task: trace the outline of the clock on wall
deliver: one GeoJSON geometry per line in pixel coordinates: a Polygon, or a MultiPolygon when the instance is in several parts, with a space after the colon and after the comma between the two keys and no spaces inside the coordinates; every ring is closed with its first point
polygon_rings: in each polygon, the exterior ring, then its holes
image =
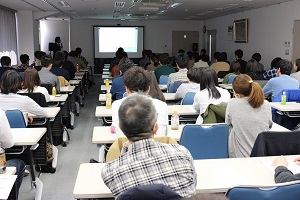
{"type": "Polygon", "coordinates": [[[206,26],[203,26],[203,33],[206,33],[206,26]]]}

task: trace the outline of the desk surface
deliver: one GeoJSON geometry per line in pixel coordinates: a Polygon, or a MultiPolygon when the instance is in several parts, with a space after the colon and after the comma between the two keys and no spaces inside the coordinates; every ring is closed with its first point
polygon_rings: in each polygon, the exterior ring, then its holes
{"type": "Polygon", "coordinates": [[[102,91],[111,90],[111,85],[107,86],[105,85],[101,85],[101,89],[102,91]]]}
{"type": "MultiPolygon", "coordinates": [[[[175,99],[175,93],[163,93],[164,96],[166,101],[174,101],[175,99]]],[[[105,102],[106,100],[106,94],[99,94],[99,101],[101,102],[105,102]]],[[[180,101],[179,99],[178,101],[180,101]]]]}
{"type": "Polygon", "coordinates": [[[65,87],[60,87],[60,92],[63,93],[73,92],[75,88],[75,86],[63,86],[65,87]]]}
{"type": "Polygon", "coordinates": [[[283,106],[280,102],[270,102],[271,107],[272,107],[280,111],[287,112],[300,111],[300,103],[292,102],[286,102],[285,106],[284,104],[283,106]]]}
{"type": "Polygon", "coordinates": [[[112,79],[113,77],[109,74],[103,74],[102,77],[104,79],[112,79]]]}
{"type": "MultiPolygon", "coordinates": [[[[195,160],[194,163],[197,174],[197,185],[196,189],[198,193],[226,192],[231,187],[239,185],[264,185],[266,186],[275,184],[274,179],[274,172],[264,165],[261,161],[273,161],[275,157],[253,157],[251,158],[241,158],[219,159],[195,160]]],[[[112,197],[111,193],[104,183],[101,176],[101,171],[105,164],[106,163],[85,163],[80,165],[73,193],[74,198],[105,198],[112,197]]],[[[288,159],[292,159],[297,156],[287,156],[288,159]]]]}
{"type": "Polygon", "coordinates": [[[81,80],[71,80],[69,81],[70,85],[79,85],[81,80]]]}
{"type": "Polygon", "coordinates": [[[10,175],[14,175],[16,172],[16,167],[6,167],[6,172],[2,174],[0,174],[0,176],[10,175]]]}
{"type": "Polygon", "coordinates": [[[76,71],[75,76],[84,76],[85,74],[85,72],[77,72],[76,71]]]}
{"type": "Polygon", "coordinates": [[[67,100],[68,96],[68,94],[60,94],[60,96],[54,96],[50,95],[50,101],[48,102],[65,102],[67,100]]]}
{"type": "MultiPolygon", "coordinates": [[[[168,105],[168,115],[172,115],[174,110],[177,110],[178,115],[198,115],[199,113],[193,109],[192,105],[168,105]]],[[[110,117],[112,116],[112,112],[111,109],[106,109],[106,107],[104,106],[97,106],[96,109],[95,116],[98,117],[110,117]]]]}
{"type": "MultiPolygon", "coordinates": [[[[111,133],[110,128],[109,126],[96,126],[95,128],[94,126],[93,132],[92,143],[97,144],[112,144],[117,138],[116,134],[111,133]]],[[[179,125],[179,129],[177,130],[172,130],[170,124],[168,127],[168,136],[173,138],[178,141],[180,141],[182,130],[185,125],[179,125]]],[[[270,131],[281,131],[279,132],[286,131],[291,131],[275,123],[273,123],[273,125],[270,131]]]]}
{"type": "Polygon", "coordinates": [[[14,139],[14,145],[16,146],[33,145],[37,143],[46,132],[47,130],[47,129],[43,127],[41,128],[11,128],[14,139]]]}

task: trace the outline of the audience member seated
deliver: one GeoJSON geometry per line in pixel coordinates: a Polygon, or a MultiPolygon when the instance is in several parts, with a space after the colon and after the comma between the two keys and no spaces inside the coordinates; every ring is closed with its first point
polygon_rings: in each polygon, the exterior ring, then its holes
{"type": "Polygon", "coordinates": [[[243,51],[240,49],[236,50],[235,53],[234,51],[235,55],[236,62],[237,60],[240,64],[240,71],[243,75],[244,74],[246,69],[247,63],[245,60],[242,60],[243,55],[243,51]]]}
{"type": "Polygon", "coordinates": [[[205,62],[209,62],[210,58],[209,59],[209,55],[206,54],[206,49],[201,49],[200,53],[200,57],[201,56],[203,61],[205,62]]]}
{"type": "MultiPolygon", "coordinates": [[[[10,126],[5,114],[5,113],[1,108],[0,110],[0,139],[1,147],[5,148],[9,148],[13,146],[14,145],[14,141],[10,126]]],[[[6,161],[6,166],[9,167],[16,167],[16,173],[17,177],[16,181],[17,195],[18,196],[20,186],[21,186],[23,180],[23,176],[25,169],[25,165],[23,161],[18,159],[11,159],[6,161]]]]}
{"type": "Polygon", "coordinates": [[[45,117],[47,113],[43,108],[39,106],[36,102],[27,96],[23,96],[16,93],[22,88],[21,83],[21,79],[19,75],[16,71],[12,70],[7,70],[2,76],[0,80],[0,108],[5,111],[10,110],[18,109],[18,110],[22,111],[25,120],[27,125],[27,122],[31,123],[33,119],[32,117],[28,116],[28,113],[36,115],[38,117],[45,117]]]}
{"type": "MultiPolygon", "coordinates": [[[[281,157],[277,157],[273,162],[273,165],[275,169],[275,171],[274,178],[276,183],[280,183],[293,181],[300,180],[300,173],[296,174],[294,174],[287,168],[288,164],[288,163],[284,156],[279,156],[281,157]]],[[[294,159],[294,162],[298,165],[300,165],[300,157],[298,157],[294,159]]]]}
{"type": "Polygon", "coordinates": [[[209,67],[208,63],[204,61],[203,62],[204,56],[205,55],[200,55],[196,52],[193,52],[193,55],[195,62],[193,66],[193,68],[202,68],[209,67]]]}
{"type": "Polygon", "coordinates": [[[148,71],[152,71],[154,72],[156,68],[160,65],[159,62],[158,58],[156,54],[151,54],[150,59],[150,63],[146,66],[146,70],[148,71]]]}
{"type": "Polygon", "coordinates": [[[299,83],[299,88],[300,86],[300,59],[297,59],[294,63],[294,69],[296,72],[291,74],[290,76],[296,79],[299,83]]]}
{"type": "Polygon", "coordinates": [[[265,80],[263,76],[263,70],[262,72],[258,64],[258,62],[254,59],[250,59],[247,63],[246,69],[245,73],[249,76],[254,80],[265,80]]]}
{"type": "Polygon", "coordinates": [[[33,67],[38,71],[40,71],[42,69],[41,58],[46,55],[46,53],[42,51],[38,51],[36,55],[36,59],[35,62],[32,67],[33,67]]]}
{"type": "Polygon", "coordinates": [[[115,52],[115,56],[114,58],[111,62],[110,65],[109,72],[111,72],[113,67],[119,64],[119,61],[122,59],[123,55],[122,55],[124,51],[125,50],[121,47],[115,52]]]}
{"type": "MultiPolygon", "coordinates": [[[[149,93],[152,89],[150,86],[151,79],[151,75],[148,72],[141,68],[137,67],[133,67],[126,72],[124,76],[124,82],[127,94],[129,96],[133,93],[142,93],[148,95],[149,93]]],[[[164,102],[155,98],[156,97],[153,97],[149,99],[151,99],[157,111],[157,122],[159,126],[159,128],[157,132],[157,135],[162,136],[166,136],[167,134],[168,120],[168,113],[167,104],[164,102]]],[[[120,107],[122,103],[126,98],[125,96],[124,98],[113,102],[112,107],[112,125],[115,130],[117,137],[124,136],[124,135],[120,129],[119,128],[119,121],[118,112],[120,107]]]]}
{"type": "Polygon", "coordinates": [[[16,70],[12,67],[11,66],[11,61],[10,57],[6,56],[2,56],[1,59],[0,75],[0,79],[1,77],[5,72],[5,71],[10,70],[16,70]]]}
{"type": "Polygon", "coordinates": [[[240,73],[240,65],[238,61],[233,61],[230,66],[229,74],[225,75],[225,77],[223,79],[222,83],[224,84],[228,84],[228,81],[231,75],[239,75],[240,73]]]}
{"type": "Polygon", "coordinates": [[[256,60],[257,62],[258,68],[262,73],[264,70],[264,66],[260,63],[261,59],[261,54],[257,53],[255,53],[252,55],[252,59],[256,60]]]}
{"type": "Polygon", "coordinates": [[[271,68],[263,73],[264,79],[268,80],[272,78],[277,77],[278,62],[283,59],[279,58],[281,57],[277,57],[273,59],[271,63],[271,68]]]}
{"type": "Polygon", "coordinates": [[[142,59],[139,60],[139,66],[145,69],[146,65],[148,65],[150,62],[150,57],[152,53],[152,52],[153,51],[144,49],[142,52],[142,59]]]}
{"type": "Polygon", "coordinates": [[[154,73],[151,72],[149,73],[151,77],[150,85],[150,89],[149,94],[152,98],[157,99],[161,101],[166,102],[165,98],[163,93],[159,87],[158,83],[154,74],[154,73]]]}
{"type": "Polygon", "coordinates": [[[213,58],[211,61],[210,65],[211,65],[216,62],[217,62],[217,60],[220,56],[221,53],[217,51],[217,52],[214,53],[213,58]]]}
{"type": "Polygon", "coordinates": [[[200,79],[200,91],[195,94],[194,103],[193,102],[193,107],[198,113],[199,111],[199,115],[197,119],[196,124],[201,124],[203,123],[203,119],[201,115],[205,112],[207,108],[210,104],[215,104],[213,105],[219,104],[223,102],[228,102],[230,99],[230,93],[225,89],[218,87],[218,80],[217,76],[215,72],[212,68],[208,67],[209,68],[204,68],[201,70],[200,79]]]}
{"type": "Polygon", "coordinates": [[[62,51],[58,51],[58,53],[57,51],[54,59],[53,64],[53,65],[50,70],[50,72],[51,72],[57,76],[61,76],[65,78],[68,82],[70,80],[70,76],[68,71],[62,68],[64,60],[64,55],[65,55],[62,51]]]}
{"type": "Polygon", "coordinates": [[[45,97],[46,102],[49,102],[50,100],[50,96],[47,89],[44,87],[40,87],[41,83],[39,75],[37,70],[33,68],[32,69],[28,68],[29,69],[26,69],[24,73],[24,77],[22,86],[22,90],[19,90],[18,93],[42,93],[45,97]]]}
{"type": "Polygon", "coordinates": [[[217,62],[213,63],[211,66],[215,71],[217,75],[219,71],[229,71],[230,67],[230,66],[226,61],[227,58],[226,57],[224,53],[223,52],[221,53],[219,58],[217,58],[217,62]]]}
{"type": "Polygon", "coordinates": [[[233,98],[228,102],[225,117],[225,121],[229,126],[230,131],[228,144],[229,150],[229,157],[250,157],[250,154],[258,134],[264,131],[268,131],[272,127],[272,123],[271,107],[268,101],[264,100],[264,96],[260,85],[252,80],[251,77],[245,74],[241,74],[234,79],[232,84],[235,98],[233,98]]]}
{"type": "Polygon", "coordinates": [[[124,75],[126,71],[130,68],[134,66],[134,65],[133,61],[127,58],[124,58],[120,60],[119,65],[119,70],[120,76],[114,79],[112,83],[111,91],[110,91],[112,95],[112,99],[115,100],[121,99],[123,98],[123,94],[126,92],[124,82],[124,75]]]}
{"type": "Polygon", "coordinates": [[[67,59],[72,62],[75,67],[78,65],[79,69],[86,69],[86,65],[81,59],[77,57],[77,55],[76,51],[73,50],[69,52],[69,57],[67,59]]]}
{"type": "Polygon", "coordinates": [[[189,69],[193,67],[194,66],[195,60],[193,56],[193,52],[189,51],[188,53],[187,51],[188,59],[189,57],[187,69],[189,69]]]}
{"type": "Polygon", "coordinates": [[[29,63],[29,59],[30,60],[28,55],[26,54],[22,54],[20,57],[21,65],[16,67],[16,69],[18,72],[22,72],[26,70],[26,69],[30,67],[29,63]]]}
{"type": "Polygon", "coordinates": [[[196,93],[200,91],[200,79],[201,69],[199,68],[192,68],[188,70],[187,75],[188,79],[188,83],[182,83],[178,88],[175,94],[175,99],[183,99],[185,96],[187,92],[194,92],[196,93]]]}
{"type": "Polygon", "coordinates": [[[158,82],[159,80],[161,75],[168,75],[172,73],[176,72],[174,68],[170,67],[169,59],[169,55],[166,53],[164,54],[163,54],[159,56],[159,60],[160,66],[156,68],[154,72],[157,79],[158,82]]]}
{"type": "Polygon", "coordinates": [[[273,78],[269,80],[263,88],[263,90],[265,97],[267,97],[271,95],[271,99],[272,99],[278,95],[282,90],[289,89],[299,89],[299,85],[298,81],[294,78],[290,77],[290,76],[292,69],[292,65],[290,61],[284,59],[278,62],[278,69],[277,71],[278,77],[273,78]]]}
{"type": "Polygon", "coordinates": [[[84,59],[86,58],[81,55],[82,51],[83,50],[79,47],[78,46],[75,50],[76,54],[77,52],[77,57],[82,60],[85,64],[86,66],[88,63],[86,59],[84,59]]]}
{"type": "Polygon", "coordinates": [[[164,184],[183,197],[189,197],[195,194],[197,181],[195,169],[192,156],[186,148],[177,144],[166,144],[155,142],[152,137],[157,131],[159,126],[156,122],[157,116],[157,111],[151,99],[147,96],[135,93],[128,96],[122,103],[118,111],[120,128],[129,140],[124,145],[120,156],[116,159],[106,164],[103,169],[101,174],[104,182],[111,191],[116,199],[124,192],[130,188],[142,185],[157,184],[164,184]]]}
{"type": "Polygon", "coordinates": [[[51,56],[47,55],[46,55],[41,58],[42,69],[37,73],[39,73],[40,81],[41,79],[41,84],[49,84],[56,88],[57,93],[61,92],[60,91],[60,87],[58,77],[55,75],[50,71],[52,67],[52,60],[51,56]]]}
{"type": "Polygon", "coordinates": [[[74,64],[70,61],[66,59],[68,59],[68,55],[69,55],[67,51],[63,51],[64,53],[64,59],[63,63],[62,68],[68,71],[69,73],[70,79],[72,79],[76,76],[75,75],[76,70],[74,64]]]}
{"type": "Polygon", "coordinates": [[[225,61],[224,62],[228,63],[230,66],[230,62],[228,61],[228,57],[226,52],[222,52],[223,56],[225,61]]]}
{"type": "Polygon", "coordinates": [[[187,68],[189,59],[187,55],[182,53],[180,54],[178,54],[175,58],[176,66],[179,70],[178,72],[172,73],[169,76],[167,85],[169,85],[171,81],[172,82],[178,81],[183,82],[188,81],[187,74],[187,68]]]}

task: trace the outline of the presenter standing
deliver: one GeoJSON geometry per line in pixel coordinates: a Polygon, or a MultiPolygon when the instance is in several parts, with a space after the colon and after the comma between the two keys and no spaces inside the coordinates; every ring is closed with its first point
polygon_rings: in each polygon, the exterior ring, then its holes
{"type": "Polygon", "coordinates": [[[58,35],[56,38],[55,36],[55,41],[53,49],[53,59],[55,56],[56,52],[61,51],[63,48],[60,37],[58,35]]]}

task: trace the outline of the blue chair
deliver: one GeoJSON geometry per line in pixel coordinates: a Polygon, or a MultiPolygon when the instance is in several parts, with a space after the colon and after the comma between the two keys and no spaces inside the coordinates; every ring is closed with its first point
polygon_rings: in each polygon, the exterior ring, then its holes
{"type": "Polygon", "coordinates": [[[174,82],[170,82],[169,86],[168,87],[168,93],[173,93],[174,87],[174,82]]]}
{"type": "Polygon", "coordinates": [[[233,80],[235,79],[237,75],[230,75],[228,80],[228,84],[232,84],[233,80]]]}
{"type": "Polygon", "coordinates": [[[199,125],[186,125],[183,129],[180,141],[180,144],[186,147],[190,152],[194,159],[209,159],[224,158],[228,158],[228,124],[216,124],[211,126],[199,125]]]}
{"type": "Polygon", "coordinates": [[[168,81],[169,76],[167,75],[161,75],[159,79],[159,85],[165,85],[169,82],[168,81]]]}
{"type": "Polygon", "coordinates": [[[181,105],[193,105],[195,93],[196,94],[195,92],[187,92],[181,102],[181,105]]]}
{"type": "Polygon", "coordinates": [[[271,200],[269,199],[276,200],[284,200],[282,199],[295,200],[300,199],[300,181],[295,181],[293,182],[289,182],[284,185],[282,185],[274,187],[246,187],[240,186],[232,188],[227,191],[226,196],[231,200],[271,200]]]}
{"type": "Polygon", "coordinates": [[[11,128],[26,128],[26,124],[24,120],[23,113],[19,110],[8,110],[4,113],[6,113],[6,116],[9,122],[11,128]]]}

